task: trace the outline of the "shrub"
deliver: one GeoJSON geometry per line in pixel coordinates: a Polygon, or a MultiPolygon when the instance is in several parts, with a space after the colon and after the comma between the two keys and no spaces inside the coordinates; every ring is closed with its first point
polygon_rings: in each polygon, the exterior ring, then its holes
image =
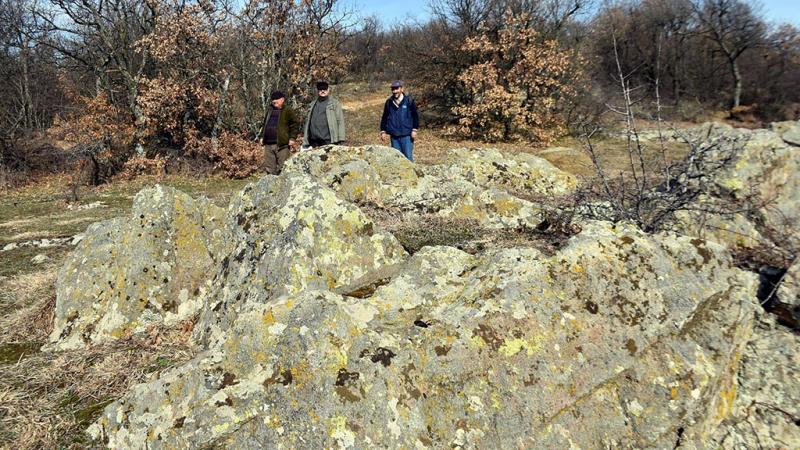
{"type": "Polygon", "coordinates": [[[468,37],[462,49],[472,53],[479,62],[462,71],[458,78],[466,90],[465,99],[451,109],[459,117],[457,132],[491,141],[519,139],[547,142],[565,132],[565,119],[562,111],[565,103],[576,96],[576,90],[571,82],[577,72],[572,63],[575,58],[574,52],[561,50],[555,40],[542,40],[524,15],[516,17],[506,14],[503,26],[493,33],[484,28],[478,37],[468,37]]]}
{"type": "Polygon", "coordinates": [[[141,176],[151,175],[154,176],[162,176],[165,172],[165,167],[167,160],[165,157],[158,155],[152,158],[148,158],[143,155],[136,155],[126,161],[123,165],[119,175],[119,178],[126,180],[131,180],[141,176]]]}
{"type": "Polygon", "coordinates": [[[213,164],[214,172],[229,178],[245,178],[256,172],[262,163],[263,155],[263,149],[259,143],[247,140],[245,135],[223,131],[217,139],[211,138],[204,138],[192,144],[193,151],[199,156],[207,157],[213,164]]]}

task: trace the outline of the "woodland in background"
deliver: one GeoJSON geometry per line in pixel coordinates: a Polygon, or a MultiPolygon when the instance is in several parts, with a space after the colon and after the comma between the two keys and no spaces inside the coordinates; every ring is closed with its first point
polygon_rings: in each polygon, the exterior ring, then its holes
{"type": "Polygon", "coordinates": [[[707,111],[725,110],[754,122],[800,118],[800,33],[793,25],[768,23],[757,4],[743,0],[665,0],[621,1],[599,4],[584,0],[431,0],[432,17],[425,23],[381,24],[376,17],[360,18],[337,0],[250,0],[245,2],[157,0],[0,0],[0,183],[5,187],[44,173],[78,170],[84,182],[99,184],[114,176],[134,176],[142,172],[191,170],[244,178],[256,171],[261,151],[256,141],[271,90],[284,90],[291,104],[301,110],[313,94],[314,80],[324,78],[335,84],[356,80],[382,87],[389,79],[404,78],[420,106],[426,126],[440,126],[452,133],[490,142],[514,140],[543,144],[597,119],[620,94],[620,73],[633,93],[632,105],[640,116],[684,120],[700,119],[707,111]]]}

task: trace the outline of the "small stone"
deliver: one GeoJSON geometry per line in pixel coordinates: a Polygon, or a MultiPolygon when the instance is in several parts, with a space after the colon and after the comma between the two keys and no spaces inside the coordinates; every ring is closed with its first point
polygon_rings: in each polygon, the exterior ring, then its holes
{"type": "Polygon", "coordinates": [[[50,259],[47,255],[43,254],[39,254],[35,256],[31,259],[31,263],[38,265],[43,263],[49,260],[50,259]]]}
{"type": "Polygon", "coordinates": [[[800,122],[783,133],[782,136],[783,140],[791,145],[800,146],[800,122]]]}

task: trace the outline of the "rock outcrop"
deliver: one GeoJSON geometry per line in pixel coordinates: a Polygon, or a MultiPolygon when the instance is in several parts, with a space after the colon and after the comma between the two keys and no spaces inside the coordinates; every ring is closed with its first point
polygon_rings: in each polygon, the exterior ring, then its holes
{"type": "Polygon", "coordinates": [[[721,425],[709,443],[708,448],[743,449],[800,449],[800,392],[797,388],[800,384],[800,336],[783,326],[777,324],[774,317],[763,312],[758,314],[752,338],[745,348],[739,368],[737,397],[731,414],[721,425]]]}
{"type": "Polygon", "coordinates": [[[574,192],[577,187],[576,177],[558,169],[545,159],[521,152],[510,154],[490,149],[460,148],[448,151],[443,163],[439,165],[440,171],[446,178],[463,178],[479,186],[539,196],[562,196],[574,192]]]}
{"type": "MultiPolygon", "coordinates": [[[[548,206],[523,199],[567,195],[575,189],[575,179],[534,157],[505,155],[489,150],[454,150],[442,165],[424,167],[410,163],[392,148],[327,146],[294,156],[280,176],[266,176],[235,195],[227,211],[162,186],[138,194],[131,217],[92,225],[59,276],[53,349],[72,348],[139,331],[148,325],[192,317],[198,357],[134,388],[107,407],[88,432],[111,448],[330,448],[414,447],[419,448],[703,448],[752,442],[736,431],[765,395],[782,395],[777,405],[790,415],[798,413],[786,404],[796,400],[783,383],[797,379],[796,357],[770,372],[767,367],[769,335],[760,318],[756,338],[751,343],[758,277],[734,267],[725,235],[739,235],[733,246],[758,245],[764,225],[743,214],[733,223],[717,216],[723,233],[685,236],[671,233],[647,234],[625,224],[583,220],[573,236],[545,253],[522,241],[509,248],[484,248],[471,254],[449,246],[424,247],[410,256],[397,239],[361,211],[366,206],[409,217],[428,215],[471,220],[487,229],[533,229],[548,206]],[[780,376],[779,384],[766,386],[752,377],[780,376]]],[[[727,173],[709,183],[708,195],[738,195],[734,180],[755,181],[785,209],[796,199],[784,190],[796,185],[796,174],[780,172],[795,160],[784,140],[773,133],[753,135],[739,162],[727,173]]],[[[792,432],[771,408],[759,421],[777,444],[792,432]]]]}
{"type": "Polygon", "coordinates": [[[91,225],[59,273],[56,285],[56,307],[53,332],[50,337],[50,349],[68,349],[118,338],[144,329],[149,324],[164,322],[170,323],[192,316],[201,304],[196,299],[205,286],[209,271],[214,270],[228,251],[231,241],[223,229],[224,209],[217,207],[205,198],[193,199],[186,194],[168,187],[158,186],[142,190],[135,198],[130,216],[108,220],[91,225]]]}
{"type": "Polygon", "coordinates": [[[345,199],[358,203],[372,203],[385,208],[397,209],[405,214],[423,213],[458,219],[472,219],[489,228],[533,228],[541,222],[541,207],[508,192],[516,190],[532,195],[549,196],[564,195],[574,190],[576,183],[575,178],[559,170],[543,159],[527,155],[516,155],[501,165],[502,154],[492,150],[452,150],[448,159],[460,163],[426,167],[413,165],[395,150],[387,147],[332,147],[328,146],[306,152],[288,162],[285,171],[289,173],[305,173],[315,176],[345,199]],[[457,154],[466,156],[459,160],[457,154]]]}
{"type": "MultiPolygon", "coordinates": [[[[635,443],[640,446],[666,445],[678,439],[702,441],[729,412],[735,391],[735,366],[750,329],[755,278],[733,268],[724,248],[696,240],[666,235],[652,238],[629,228],[598,222],[589,224],[560,253],[548,257],[530,248],[504,249],[473,256],[449,247],[432,247],[421,250],[387,277],[339,291],[315,287],[271,297],[228,280],[225,288],[231,292],[249,292],[216,313],[235,307],[236,311],[208,342],[209,349],[185,366],[165,373],[156,381],[138,386],[122,399],[109,406],[90,431],[113,447],[169,448],[214,445],[230,448],[261,446],[369,448],[375,446],[560,447],[570,443],[586,448],[635,443]]],[[[245,256],[238,271],[260,264],[245,256]]]]}
{"type": "Polygon", "coordinates": [[[228,212],[228,228],[237,245],[224,260],[211,283],[214,287],[206,294],[204,310],[197,326],[197,341],[206,344],[228,339],[229,329],[249,303],[264,303],[284,295],[295,295],[302,292],[346,289],[350,286],[370,283],[390,272],[392,268],[405,260],[407,255],[398,241],[390,234],[383,232],[353,204],[345,201],[307,175],[287,174],[281,177],[268,176],[246,187],[232,202],[228,212]]]}

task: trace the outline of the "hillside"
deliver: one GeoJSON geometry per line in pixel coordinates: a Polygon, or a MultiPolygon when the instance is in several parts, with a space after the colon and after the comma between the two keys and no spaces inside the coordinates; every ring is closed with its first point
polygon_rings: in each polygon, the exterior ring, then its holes
{"type": "Polygon", "coordinates": [[[94,192],[67,208],[34,191],[3,198],[3,288],[0,345],[0,443],[14,447],[107,445],[115,448],[282,445],[293,447],[576,447],[585,448],[627,447],[734,448],[798,446],[798,334],[791,321],[798,304],[797,265],[786,266],[776,301],[791,313],[779,318],[761,308],[769,280],[742,265],[740,256],[772,240],[780,228],[782,249],[797,249],[798,155],[793,135],[799,125],[790,123],[753,131],[708,124],[686,132],[745,144],[728,170],[704,181],[706,202],[755,195],[764,200],[762,209],[738,217],[703,209],[676,216],[670,230],[646,234],[629,223],[601,220],[587,204],[564,223],[553,222],[581,185],[580,170],[539,157],[582,152],[562,147],[518,152],[468,148],[419,152],[426,164],[411,164],[392,149],[373,145],[324,147],[293,156],[283,174],[238,182],[166,178],[160,183],[118,184],[94,192]]]}

